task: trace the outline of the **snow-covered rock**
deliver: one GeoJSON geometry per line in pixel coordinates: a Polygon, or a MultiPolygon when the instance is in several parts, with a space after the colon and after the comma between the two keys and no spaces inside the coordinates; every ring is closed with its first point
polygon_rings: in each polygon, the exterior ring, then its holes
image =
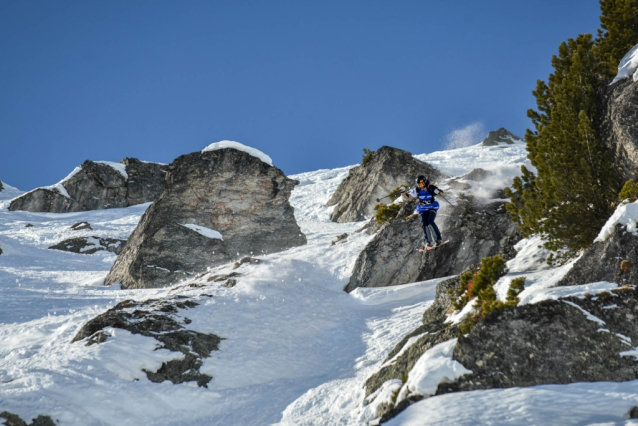
{"type": "Polygon", "coordinates": [[[636,45],[623,57],[619,63],[618,68],[618,72],[612,81],[611,84],[615,83],[623,79],[630,78],[628,77],[632,76],[633,81],[638,81],[638,45],[636,45]]]}
{"type": "Polygon", "coordinates": [[[299,228],[288,200],[297,181],[287,178],[281,171],[251,154],[233,147],[207,150],[182,156],[172,163],[166,179],[166,189],[147,211],[105,280],[105,284],[121,283],[123,288],[139,288],[162,287],[193,276],[209,268],[246,256],[267,254],[306,244],[306,238],[299,228]]]}
{"type": "Polygon", "coordinates": [[[511,145],[515,143],[519,143],[523,142],[522,139],[510,132],[504,128],[500,128],[497,130],[489,132],[488,136],[485,138],[481,144],[483,146],[499,146],[500,144],[504,144],[511,145]]]}

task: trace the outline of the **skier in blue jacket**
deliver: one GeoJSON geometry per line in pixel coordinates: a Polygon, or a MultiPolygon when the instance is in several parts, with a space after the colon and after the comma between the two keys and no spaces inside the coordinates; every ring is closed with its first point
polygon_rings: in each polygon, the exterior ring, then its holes
{"type": "Polygon", "coordinates": [[[439,203],[435,200],[434,196],[443,192],[422,175],[419,175],[416,179],[417,186],[407,193],[402,194],[405,199],[417,199],[418,201],[416,209],[420,216],[421,225],[423,230],[426,242],[426,247],[436,247],[442,243],[442,238],[439,230],[434,221],[436,217],[436,213],[439,208],[439,203]]]}

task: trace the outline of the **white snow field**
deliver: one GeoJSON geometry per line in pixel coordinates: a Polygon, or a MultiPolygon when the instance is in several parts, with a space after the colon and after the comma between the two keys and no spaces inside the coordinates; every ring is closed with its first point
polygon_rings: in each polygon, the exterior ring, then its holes
{"type": "MultiPolygon", "coordinates": [[[[127,290],[103,287],[103,281],[116,257],[106,251],[88,255],[46,249],[66,238],[81,236],[128,238],[149,204],[127,208],[63,214],[9,212],[8,201],[22,192],[7,186],[0,194],[0,291],[0,410],[12,411],[28,421],[40,414],[49,415],[61,425],[364,425],[375,421],[377,405],[403,384],[388,382],[375,402],[364,401],[366,379],[380,368],[393,346],[421,323],[422,315],[434,298],[436,284],[443,279],[384,288],[360,288],[349,294],[342,292],[358,255],[372,237],[363,232],[355,233],[364,223],[337,224],[329,221],[331,209],[324,206],[351,167],[298,174],[290,177],[301,181],[290,196],[297,220],[308,239],[308,245],[261,257],[261,264],[244,264],[237,271],[243,274],[233,289],[207,282],[205,277],[188,281],[203,284],[203,288],[187,287],[180,283],[165,289],[127,290]],[[86,347],[83,342],[69,343],[80,328],[89,320],[125,299],[141,300],[186,294],[201,305],[178,313],[192,320],[187,328],[224,337],[219,349],[206,358],[200,372],[214,376],[206,389],[193,384],[151,383],[141,369],[156,370],[163,362],[183,355],[158,348],[158,341],[120,329],[105,329],[111,336],[106,342],[86,347]],[[88,221],[94,230],[74,231],[68,228],[79,221],[88,221]],[[329,244],[345,232],[349,237],[333,245],[329,244]]],[[[428,398],[408,408],[388,424],[399,425],[529,425],[638,424],[622,418],[632,405],[638,405],[638,382],[619,383],[593,383],[457,393],[428,398]]],[[[477,146],[419,156],[451,175],[461,175],[479,167],[495,171],[496,181],[511,179],[519,166],[527,161],[523,143],[502,148],[477,146]]],[[[530,239],[518,243],[519,256],[508,263],[511,273],[499,282],[499,295],[513,277],[526,275],[530,303],[553,296],[550,289],[572,265],[551,269],[544,264],[540,240],[530,239]]],[[[452,362],[448,345],[426,354],[413,375],[409,377],[410,389],[433,389],[452,369],[461,375],[465,368],[452,362]]],[[[232,270],[229,264],[210,271],[215,274],[232,270]]]]}

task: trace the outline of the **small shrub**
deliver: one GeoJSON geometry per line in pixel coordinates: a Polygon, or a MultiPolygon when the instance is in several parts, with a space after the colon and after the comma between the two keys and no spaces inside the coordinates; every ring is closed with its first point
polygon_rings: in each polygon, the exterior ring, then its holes
{"type": "Polygon", "coordinates": [[[635,202],[638,198],[638,182],[634,183],[633,179],[629,179],[624,185],[622,189],[619,194],[620,201],[623,201],[629,199],[630,202],[635,202]]]}
{"type": "Polygon", "coordinates": [[[387,205],[380,203],[375,206],[374,208],[376,212],[375,216],[376,222],[380,225],[384,223],[389,222],[396,217],[401,207],[401,204],[393,204],[387,205]]]}
{"type": "Polygon", "coordinates": [[[507,308],[514,307],[520,302],[518,296],[524,289],[525,276],[512,280],[505,302],[497,300],[495,291],[493,287],[498,280],[507,273],[505,260],[499,255],[492,257],[486,257],[481,260],[481,268],[473,274],[468,271],[461,275],[459,287],[450,291],[453,296],[452,303],[455,309],[460,310],[464,308],[470,300],[477,299],[476,305],[477,311],[474,315],[466,317],[460,326],[460,334],[467,334],[476,323],[490,313],[507,308]]]}
{"type": "Polygon", "coordinates": [[[398,187],[389,192],[388,196],[390,200],[394,200],[398,198],[401,194],[403,192],[407,189],[405,185],[402,185],[398,187]]]}
{"type": "Polygon", "coordinates": [[[364,152],[363,156],[362,165],[365,167],[371,161],[375,151],[370,150],[366,148],[363,148],[363,152],[364,152]]]}

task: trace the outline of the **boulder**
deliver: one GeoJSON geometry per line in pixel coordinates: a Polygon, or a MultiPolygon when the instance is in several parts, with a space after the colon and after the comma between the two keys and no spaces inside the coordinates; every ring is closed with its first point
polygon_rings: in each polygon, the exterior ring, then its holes
{"type": "Polygon", "coordinates": [[[489,132],[488,136],[486,137],[482,143],[483,146],[497,146],[501,144],[513,144],[518,141],[522,142],[521,138],[513,134],[504,128],[497,129],[499,130],[489,132]]]}
{"type": "Polygon", "coordinates": [[[636,120],[638,113],[638,83],[631,78],[626,78],[612,84],[605,82],[599,86],[598,95],[602,140],[609,149],[613,157],[613,161],[624,181],[638,178],[638,124],[636,120]]]}
{"type": "Polygon", "coordinates": [[[28,424],[17,415],[13,413],[6,411],[0,412],[0,418],[4,419],[3,425],[10,426],[57,426],[50,416],[44,415],[38,415],[32,422],[28,424]]]}
{"type": "Polygon", "coordinates": [[[92,236],[90,237],[83,237],[68,239],[48,248],[51,249],[83,254],[93,254],[99,251],[108,251],[116,254],[120,254],[127,240],[123,240],[108,238],[103,238],[92,236]]]}
{"type": "Polygon", "coordinates": [[[622,284],[638,284],[638,235],[628,232],[625,226],[617,224],[612,235],[605,240],[595,242],[589,247],[584,252],[565,276],[558,284],[563,286],[584,284],[602,281],[615,282],[622,284]]]}
{"type": "Polygon", "coordinates": [[[374,206],[378,203],[376,199],[384,197],[391,191],[401,185],[412,185],[417,175],[424,175],[432,181],[437,181],[444,175],[432,166],[416,159],[409,152],[395,148],[383,146],[372,154],[370,161],[365,165],[354,167],[346,178],[339,186],[327,204],[327,206],[335,206],[331,217],[332,221],[340,223],[362,221],[375,215],[374,206]]]}
{"type": "Polygon", "coordinates": [[[146,212],[106,278],[106,286],[118,282],[125,288],[163,287],[214,266],[254,254],[271,253],[306,244],[306,239],[296,222],[289,201],[291,191],[298,182],[286,177],[282,171],[241,150],[227,148],[213,151],[197,152],[179,157],[171,165],[166,178],[166,189],[146,212]]]}
{"type": "Polygon", "coordinates": [[[35,212],[47,212],[60,213],[125,207],[142,203],[152,201],[163,192],[163,181],[165,172],[168,166],[155,163],[145,163],[136,159],[126,158],[119,163],[86,161],[61,182],[50,187],[38,188],[20,196],[11,201],[9,209],[13,211],[21,210],[35,212]]]}
{"type": "Polygon", "coordinates": [[[382,227],[357,258],[350,280],[345,289],[348,293],[358,287],[379,287],[403,284],[458,274],[470,265],[479,262],[481,258],[500,254],[507,259],[513,258],[516,253],[513,247],[522,237],[516,225],[512,223],[503,202],[486,202],[467,196],[457,202],[453,208],[446,206],[439,211],[436,221],[444,240],[449,240],[449,243],[433,251],[423,253],[416,251],[424,246],[424,237],[418,216],[409,216],[415,208],[415,201],[404,203],[397,217],[390,223],[382,227]]]}

